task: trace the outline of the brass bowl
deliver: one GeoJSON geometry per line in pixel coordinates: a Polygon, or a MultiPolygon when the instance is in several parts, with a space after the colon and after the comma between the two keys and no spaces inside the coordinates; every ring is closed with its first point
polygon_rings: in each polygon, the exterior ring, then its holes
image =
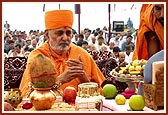
{"type": "Polygon", "coordinates": [[[5,102],[9,102],[12,106],[16,108],[21,102],[22,101],[21,92],[19,89],[20,88],[12,88],[10,89],[6,89],[4,92],[4,100],[5,102]]]}

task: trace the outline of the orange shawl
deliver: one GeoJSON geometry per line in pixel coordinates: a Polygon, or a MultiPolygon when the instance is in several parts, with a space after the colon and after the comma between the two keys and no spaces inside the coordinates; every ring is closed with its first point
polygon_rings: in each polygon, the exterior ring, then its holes
{"type": "Polygon", "coordinates": [[[135,48],[133,55],[132,60],[140,59],[144,59],[148,60],[148,48],[146,39],[144,33],[150,31],[155,31],[160,41],[160,48],[161,50],[164,49],[164,28],[159,22],[156,18],[153,13],[153,5],[151,4],[143,4],[140,12],[140,23],[138,31],[136,43],[135,48]]]}
{"type": "MultiPolygon", "coordinates": [[[[71,45],[68,56],[60,56],[55,53],[49,46],[47,42],[46,42],[37,49],[33,51],[29,54],[29,56],[26,68],[24,73],[19,87],[22,93],[23,98],[25,95],[26,97],[26,92],[28,92],[30,90],[28,86],[28,82],[31,82],[30,70],[30,66],[34,57],[38,54],[40,53],[48,57],[54,61],[56,65],[56,70],[57,76],[63,73],[63,72],[66,68],[65,61],[69,59],[78,59],[78,56],[81,55],[81,59],[84,65],[84,69],[87,75],[90,80],[98,83],[98,84],[100,88],[102,83],[105,79],[105,78],[99,69],[94,61],[88,53],[83,49],[79,47],[72,44],[71,45]]],[[[60,88],[63,90],[65,87],[70,86],[75,87],[77,91],[78,85],[80,82],[78,78],[75,79],[67,83],[63,84],[60,88]]],[[[100,91],[103,89],[99,88],[100,91]]]]}

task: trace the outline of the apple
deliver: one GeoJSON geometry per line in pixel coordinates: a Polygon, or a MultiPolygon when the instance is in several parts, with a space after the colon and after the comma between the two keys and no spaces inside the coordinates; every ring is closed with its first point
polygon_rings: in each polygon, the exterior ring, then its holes
{"type": "Polygon", "coordinates": [[[75,102],[76,96],[77,96],[77,92],[75,88],[70,86],[66,87],[63,91],[63,100],[66,102],[75,102]]]}
{"type": "Polygon", "coordinates": [[[116,104],[120,105],[124,105],[126,103],[126,99],[123,95],[119,94],[115,97],[115,100],[116,104]]]}
{"type": "Polygon", "coordinates": [[[107,84],[103,86],[102,92],[103,96],[107,99],[111,99],[115,97],[117,94],[117,89],[115,85],[111,84],[107,84]]]}
{"type": "Polygon", "coordinates": [[[145,101],[143,96],[141,95],[132,95],[130,98],[128,104],[129,102],[129,107],[134,111],[142,111],[145,106],[145,101]]]}
{"type": "Polygon", "coordinates": [[[9,103],[8,102],[4,102],[4,111],[14,111],[14,107],[9,103]]]}

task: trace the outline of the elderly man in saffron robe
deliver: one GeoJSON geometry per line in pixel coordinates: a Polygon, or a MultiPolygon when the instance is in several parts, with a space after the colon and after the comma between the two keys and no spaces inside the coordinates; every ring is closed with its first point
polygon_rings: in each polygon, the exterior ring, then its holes
{"type": "Polygon", "coordinates": [[[72,11],[68,10],[53,10],[45,13],[45,28],[46,26],[45,34],[47,41],[40,46],[36,49],[31,52],[28,57],[27,67],[26,68],[21,81],[20,87],[19,87],[22,93],[22,97],[26,96],[26,94],[29,90],[28,83],[31,82],[30,69],[31,63],[32,65],[33,58],[39,54],[43,54],[44,56],[48,57],[55,62],[56,67],[55,70],[57,78],[56,82],[60,82],[61,84],[60,89],[64,90],[65,87],[70,86],[71,86],[77,89],[79,84],[84,82],[88,82],[92,81],[98,83],[99,88],[100,92],[102,91],[102,87],[101,86],[102,82],[106,79],[103,75],[90,55],[83,49],[75,45],[71,42],[72,36],[73,15],[72,11]]]}

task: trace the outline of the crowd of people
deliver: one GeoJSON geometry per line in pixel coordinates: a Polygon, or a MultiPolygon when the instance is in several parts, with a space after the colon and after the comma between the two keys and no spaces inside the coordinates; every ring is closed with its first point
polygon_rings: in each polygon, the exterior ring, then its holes
{"type": "MultiPolygon", "coordinates": [[[[130,63],[132,59],[132,55],[135,45],[135,43],[132,36],[129,34],[123,32],[119,33],[113,33],[109,43],[108,45],[107,41],[107,37],[108,37],[105,32],[105,30],[98,28],[94,30],[90,30],[89,28],[85,28],[83,31],[82,29],[79,35],[74,29],[73,32],[72,43],[73,43],[78,46],[81,47],[87,51],[88,53],[94,50],[101,51],[108,51],[113,53],[115,58],[118,60],[119,58],[119,52],[123,52],[125,60],[124,58],[124,62],[125,61],[128,63],[130,63]]],[[[26,35],[25,31],[21,31],[17,30],[13,31],[9,29],[4,31],[4,56],[6,57],[10,57],[25,56],[27,57],[30,52],[35,49],[41,45],[45,42],[45,38],[44,33],[43,31],[39,32],[39,30],[29,30],[31,31],[27,34],[26,35]]]]}
{"type": "Polygon", "coordinates": [[[29,34],[27,35],[25,31],[17,30],[12,31],[12,30],[9,29],[4,31],[4,56],[7,57],[15,57],[19,56],[23,57],[23,56],[27,57],[30,52],[35,49],[39,46],[45,41],[43,35],[44,35],[43,32],[39,32],[39,30],[30,30],[29,34]]]}

